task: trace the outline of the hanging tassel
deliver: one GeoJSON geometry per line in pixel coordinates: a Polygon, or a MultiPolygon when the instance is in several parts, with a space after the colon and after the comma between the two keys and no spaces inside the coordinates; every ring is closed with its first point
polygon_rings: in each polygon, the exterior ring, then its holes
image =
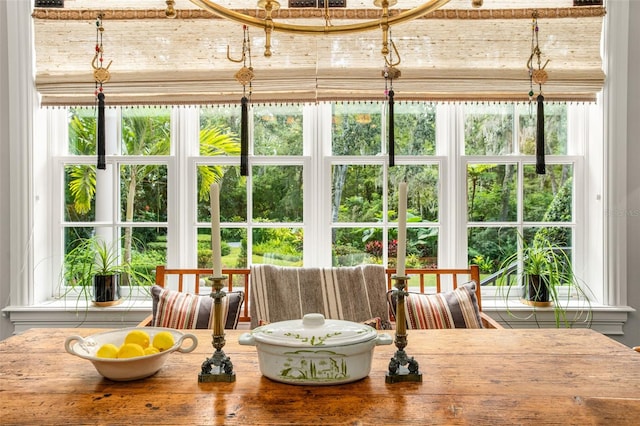
{"type": "Polygon", "coordinates": [[[241,146],[240,174],[242,176],[248,176],[248,100],[246,96],[243,96],[241,100],[241,128],[240,132],[241,146]]]}
{"type": "Polygon", "coordinates": [[[537,118],[536,141],[536,174],[546,174],[545,161],[545,154],[544,131],[544,98],[541,93],[537,98],[537,118]]]}
{"type": "Polygon", "coordinates": [[[104,93],[100,93],[97,95],[98,99],[98,112],[97,135],[97,168],[102,170],[106,170],[105,149],[105,97],[104,93]]]}
{"type": "Polygon", "coordinates": [[[389,162],[389,166],[395,166],[395,152],[394,117],[394,92],[392,88],[388,93],[388,116],[389,120],[388,127],[388,140],[389,162]]]}

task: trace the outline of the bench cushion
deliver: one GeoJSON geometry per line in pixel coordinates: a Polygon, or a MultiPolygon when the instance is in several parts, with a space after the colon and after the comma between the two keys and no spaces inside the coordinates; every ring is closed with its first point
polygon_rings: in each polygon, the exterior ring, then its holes
{"type": "MultiPolygon", "coordinates": [[[[213,299],[207,295],[199,295],[167,289],[154,284],[151,289],[153,305],[153,319],[152,326],[159,327],[166,327],[178,329],[211,329],[213,324],[213,299]]],[[[225,329],[236,329],[244,299],[244,292],[240,291],[227,292],[222,299],[222,316],[225,329]]]]}
{"type": "MultiPolygon", "coordinates": [[[[430,295],[426,294],[411,292],[405,298],[405,308],[406,328],[411,329],[437,329],[460,328],[483,328],[475,292],[476,286],[475,282],[470,282],[459,286],[454,290],[430,295]]],[[[388,303],[394,317],[396,316],[397,297],[394,289],[387,292],[388,303]]]]}

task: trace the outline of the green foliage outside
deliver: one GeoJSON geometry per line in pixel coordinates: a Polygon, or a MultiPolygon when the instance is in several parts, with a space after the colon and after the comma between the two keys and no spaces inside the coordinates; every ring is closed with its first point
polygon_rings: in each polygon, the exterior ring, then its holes
{"type": "MultiPolygon", "coordinates": [[[[385,249],[389,266],[395,266],[396,247],[397,185],[404,180],[409,181],[407,267],[437,266],[438,228],[428,223],[439,221],[438,199],[442,176],[438,164],[428,156],[435,155],[435,105],[422,103],[398,104],[395,119],[396,155],[425,155],[424,164],[390,168],[385,186],[383,166],[355,164],[349,161],[333,164],[331,174],[331,209],[333,222],[356,224],[332,229],[332,257],[334,266],[382,262],[385,249]],[[388,230],[383,229],[384,187],[388,189],[388,230]],[[383,232],[387,232],[388,247],[382,247],[383,232]]],[[[245,268],[252,263],[302,264],[303,234],[297,226],[269,227],[269,223],[303,223],[302,199],[304,190],[303,167],[296,165],[276,166],[260,165],[253,168],[252,207],[254,223],[265,223],[252,229],[252,258],[248,259],[246,228],[222,229],[224,265],[245,268]]],[[[493,227],[494,222],[514,222],[517,218],[517,165],[475,161],[468,164],[467,189],[469,262],[479,264],[484,275],[495,272],[503,259],[517,249],[516,227],[493,227]]],[[[521,173],[524,177],[523,214],[527,222],[558,222],[558,226],[546,226],[539,229],[546,238],[571,246],[571,230],[561,223],[571,221],[573,169],[563,165],[549,165],[547,176],[536,176],[528,165],[521,173]]],[[[535,123],[522,107],[516,107],[517,114],[509,115],[499,108],[489,114],[485,107],[471,110],[465,123],[465,151],[467,155],[508,155],[516,151],[530,155],[535,123]],[[514,118],[520,126],[517,149],[512,146],[514,118]]],[[[162,222],[167,220],[167,168],[159,165],[123,164],[119,170],[121,199],[120,218],[126,222],[162,222]]],[[[380,104],[334,104],[332,130],[333,156],[381,155],[386,151],[381,142],[382,117],[380,104]]],[[[254,110],[254,151],[257,155],[302,156],[302,115],[300,106],[256,106],[254,110]]],[[[239,174],[239,167],[199,165],[197,173],[198,197],[197,215],[199,221],[206,222],[210,219],[209,186],[213,181],[221,184],[221,221],[231,223],[247,222],[247,179],[239,174]]],[[[123,109],[122,152],[128,155],[168,155],[170,151],[170,123],[168,110],[123,109]]],[[[200,121],[200,156],[239,156],[239,118],[238,107],[203,109],[200,121]]],[[[121,231],[125,241],[122,252],[123,260],[142,273],[152,276],[156,264],[166,263],[166,228],[124,226],[121,231]]],[[[95,192],[97,171],[93,165],[66,164],[65,221],[87,224],[96,220],[95,192]]],[[[86,110],[71,110],[69,152],[76,155],[95,155],[95,116],[86,110]]],[[[566,154],[566,114],[560,105],[548,107],[546,139],[551,153],[566,154]]],[[[205,232],[198,237],[198,266],[209,266],[211,261],[210,237],[205,232]]],[[[91,226],[68,227],[78,237],[89,237],[94,230],[91,226]]],[[[67,236],[67,252],[72,251],[75,239],[67,236]]]]}

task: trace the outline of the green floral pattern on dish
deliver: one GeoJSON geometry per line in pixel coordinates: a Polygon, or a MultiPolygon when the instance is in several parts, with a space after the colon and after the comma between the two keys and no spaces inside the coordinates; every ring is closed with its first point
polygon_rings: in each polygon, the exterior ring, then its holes
{"type": "Polygon", "coordinates": [[[346,355],[326,350],[320,350],[316,351],[308,350],[300,350],[293,352],[285,352],[285,355],[292,355],[295,357],[289,356],[283,366],[284,368],[279,372],[279,377],[292,381],[315,381],[319,382],[328,381],[341,380],[349,378],[347,364],[345,360],[346,355]],[[305,353],[315,357],[312,359],[307,359],[303,356],[305,353]],[[316,355],[326,355],[326,357],[317,358],[316,355]]]}
{"type": "Polygon", "coordinates": [[[340,332],[328,333],[323,336],[302,336],[301,334],[288,332],[283,334],[288,337],[292,337],[297,340],[303,343],[307,343],[312,346],[317,346],[324,345],[326,340],[333,337],[343,334],[340,332]]]}

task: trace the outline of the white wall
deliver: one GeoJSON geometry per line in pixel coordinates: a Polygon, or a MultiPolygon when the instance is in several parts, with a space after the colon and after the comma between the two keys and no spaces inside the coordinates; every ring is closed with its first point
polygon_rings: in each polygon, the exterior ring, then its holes
{"type": "MultiPolygon", "coordinates": [[[[0,0],[0,201],[0,216],[0,309],[9,304],[10,284],[9,276],[10,264],[10,203],[6,201],[9,197],[10,168],[9,151],[9,125],[10,119],[8,97],[9,99],[8,55],[7,16],[6,1],[0,0]]],[[[0,319],[0,340],[13,332],[13,327],[8,318],[3,315],[0,319]]]]}
{"type": "Polygon", "coordinates": [[[617,340],[630,346],[640,346],[640,272],[635,270],[635,266],[640,265],[640,114],[640,81],[638,77],[640,73],[640,49],[638,45],[640,38],[640,28],[637,24],[640,19],[640,1],[631,0],[629,4],[629,39],[628,75],[627,152],[627,247],[628,252],[627,259],[627,299],[628,305],[635,308],[636,312],[630,314],[629,319],[624,328],[624,336],[617,340]]]}

